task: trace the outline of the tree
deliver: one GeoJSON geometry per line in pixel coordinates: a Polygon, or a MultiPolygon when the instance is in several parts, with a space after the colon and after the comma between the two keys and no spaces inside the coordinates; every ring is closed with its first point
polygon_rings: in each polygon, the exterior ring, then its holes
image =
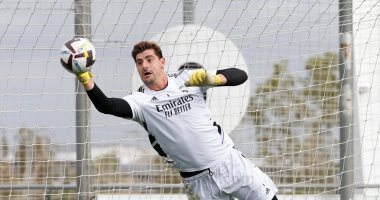
{"type": "Polygon", "coordinates": [[[26,174],[28,166],[28,162],[31,157],[32,159],[32,145],[34,136],[34,132],[32,129],[24,128],[20,128],[17,134],[17,147],[15,155],[15,169],[14,176],[22,179],[23,178],[29,174],[26,174]]]}
{"type": "Polygon", "coordinates": [[[337,132],[337,126],[339,118],[338,106],[339,96],[338,63],[338,58],[336,54],[332,53],[326,53],[326,54],[309,58],[306,63],[305,68],[307,73],[306,77],[296,78],[288,71],[287,62],[283,61],[275,65],[273,75],[258,86],[254,94],[251,98],[251,106],[249,112],[255,126],[255,133],[256,141],[258,141],[257,156],[261,158],[265,157],[265,166],[272,168],[279,166],[283,169],[274,171],[281,171],[279,182],[290,183],[300,182],[321,183],[329,183],[337,181],[324,178],[320,178],[331,174],[331,170],[336,166],[334,154],[337,150],[335,145],[338,138],[333,134],[337,132]]]}

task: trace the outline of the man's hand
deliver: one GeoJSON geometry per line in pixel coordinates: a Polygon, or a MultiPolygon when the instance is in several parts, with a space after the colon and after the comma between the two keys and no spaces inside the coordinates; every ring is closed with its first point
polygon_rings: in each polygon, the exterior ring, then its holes
{"type": "Polygon", "coordinates": [[[217,86],[221,85],[223,81],[221,76],[212,74],[203,69],[196,69],[191,75],[188,81],[185,82],[185,86],[217,86]]]}
{"type": "Polygon", "coordinates": [[[78,79],[84,86],[89,83],[89,82],[93,76],[91,72],[84,66],[81,65],[81,62],[77,62],[74,57],[73,62],[73,63],[76,67],[75,66],[75,71],[73,72],[77,77],[78,79]]]}

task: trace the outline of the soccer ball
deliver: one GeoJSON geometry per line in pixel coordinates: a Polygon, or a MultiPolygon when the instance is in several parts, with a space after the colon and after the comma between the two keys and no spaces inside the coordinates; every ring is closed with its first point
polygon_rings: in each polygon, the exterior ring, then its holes
{"type": "Polygon", "coordinates": [[[75,74],[83,72],[88,71],[90,68],[94,63],[96,59],[95,54],[95,49],[91,42],[85,38],[73,38],[65,43],[62,47],[60,53],[60,61],[63,67],[70,72],[75,74]]]}

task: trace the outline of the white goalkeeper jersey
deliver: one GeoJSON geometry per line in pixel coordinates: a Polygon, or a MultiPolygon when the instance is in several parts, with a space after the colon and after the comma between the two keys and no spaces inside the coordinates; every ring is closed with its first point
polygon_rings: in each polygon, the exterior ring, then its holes
{"type": "Polygon", "coordinates": [[[178,168],[179,171],[186,172],[196,171],[208,168],[217,163],[234,145],[228,135],[225,135],[221,127],[212,119],[212,115],[204,99],[204,93],[207,88],[199,87],[185,87],[184,84],[192,72],[188,70],[182,70],[175,74],[168,74],[168,85],[165,89],[158,91],[151,90],[145,86],[141,87],[138,92],[134,92],[124,98],[131,106],[133,113],[133,120],[141,124],[147,131],[150,135],[154,136],[156,140],[168,158],[173,161],[174,166],[178,168]]]}

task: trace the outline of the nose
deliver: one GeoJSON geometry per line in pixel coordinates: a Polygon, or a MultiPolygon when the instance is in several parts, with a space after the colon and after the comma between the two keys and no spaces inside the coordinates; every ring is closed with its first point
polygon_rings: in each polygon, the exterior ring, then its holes
{"type": "Polygon", "coordinates": [[[142,66],[144,69],[149,67],[149,63],[148,62],[144,60],[142,64],[142,66]]]}

